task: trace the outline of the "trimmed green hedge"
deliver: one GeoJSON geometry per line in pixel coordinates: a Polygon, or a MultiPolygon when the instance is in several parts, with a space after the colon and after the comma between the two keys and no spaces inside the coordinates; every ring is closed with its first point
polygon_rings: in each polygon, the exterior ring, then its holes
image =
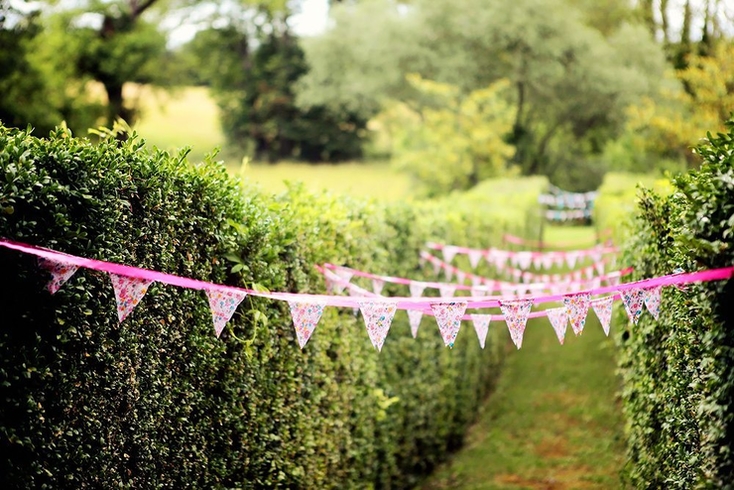
{"type": "MultiPolygon", "coordinates": [[[[413,485],[457,446],[496,376],[508,337],[504,328],[491,328],[486,351],[479,350],[473,329],[465,324],[453,350],[445,349],[432,319],[425,319],[416,341],[410,335],[406,315],[399,311],[381,354],[372,349],[361,318],[344,309],[328,308],[306,349],[299,350],[286,304],[248,296],[218,340],[214,336],[208,304],[204,292],[154,284],[136,310],[119,326],[111,283],[106,275],[82,269],[53,297],[43,289],[48,279],[32,257],[1,249],[0,262],[0,488],[405,488],[413,485]]],[[[208,281],[280,291],[323,292],[323,281],[312,265],[329,261],[381,273],[420,277],[419,250],[428,239],[485,246],[508,228],[486,209],[454,200],[448,212],[444,203],[387,205],[307,192],[297,187],[274,199],[240,187],[214,162],[191,166],[182,155],[146,151],[135,138],[122,143],[111,138],[94,145],[59,129],[46,140],[0,126],[0,236],[82,256],[134,265],[208,281]]],[[[406,294],[392,285],[390,293],[406,294]]]]}
{"type": "MultiPolygon", "coordinates": [[[[734,280],[690,285],[686,290],[665,287],[659,322],[644,314],[638,326],[628,326],[618,337],[620,352],[619,363],[624,382],[623,398],[627,429],[629,463],[627,470],[628,481],[637,488],[730,488],[734,483],[734,341],[734,280]]],[[[650,191],[642,192],[634,232],[626,246],[625,261],[635,267],[635,279],[673,273],[676,268],[693,271],[734,265],[734,121],[729,133],[708,137],[708,141],[696,148],[703,161],[700,169],[673,179],[673,195],[662,197],[650,191]]]]}

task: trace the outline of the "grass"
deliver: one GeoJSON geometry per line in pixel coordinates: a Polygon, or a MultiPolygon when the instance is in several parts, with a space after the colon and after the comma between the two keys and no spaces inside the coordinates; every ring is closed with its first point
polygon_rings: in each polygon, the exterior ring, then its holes
{"type": "MultiPolygon", "coordinates": [[[[616,394],[620,386],[615,373],[614,343],[605,336],[595,315],[590,308],[584,332],[577,337],[568,329],[564,346],[560,344],[547,318],[529,320],[522,349],[509,354],[495,391],[485,403],[474,426],[468,432],[464,447],[424,483],[422,490],[456,489],[487,490],[547,489],[558,490],[581,489],[611,489],[620,487],[619,475],[624,459],[623,425],[621,411],[616,394]]],[[[593,241],[593,227],[551,227],[545,239],[593,241]]],[[[496,323],[493,328],[506,328],[504,323],[496,323]]]]}

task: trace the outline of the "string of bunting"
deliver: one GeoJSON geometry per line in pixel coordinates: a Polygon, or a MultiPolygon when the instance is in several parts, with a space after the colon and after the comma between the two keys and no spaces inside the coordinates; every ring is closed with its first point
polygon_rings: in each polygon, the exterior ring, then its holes
{"type": "Polygon", "coordinates": [[[546,219],[553,221],[565,221],[591,218],[592,214],[592,210],[588,209],[574,209],[570,210],[545,210],[544,213],[546,219]]]}
{"type": "Polygon", "coordinates": [[[594,262],[600,262],[604,255],[616,253],[618,249],[612,246],[600,245],[585,249],[562,251],[522,251],[502,250],[493,248],[487,249],[481,249],[431,242],[427,242],[426,249],[440,251],[445,262],[451,263],[457,254],[466,254],[473,269],[475,269],[483,258],[491,265],[500,268],[508,263],[523,270],[529,270],[531,266],[537,269],[549,269],[566,265],[572,269],[576,266],[577,262],[590,259],[594,262]]]}
{"type": "MultiPolygon", "coordinates": [[[[367,296],[349,297],[329,295],[276,292],[264,292],[222,285],[126,265],[80,257],[8,240],[0,240],[0,246],[38,257],[40,266],[52,276],[46,288],[53,294],[81,268],[91,269],[108,273],[115,293],[118,320],[122,322],[142,300],[152,283],[157,282],[187,288],[205,291],[212,313],[215,333],[218,337],[236,309],[246,296],[250,295],[288,302],[299,345],[302,349],[313,333],[326,306],[356,308],[361,312],[370,338],[376,349],[381,349],[397,310],[415,311],[434,316],[445,345],[452,348],[467,309],[499,308],[515,345],[520,349],[527,320],[532,317],[531,307],[545,303],[562,303],[561,311],[555,308],[534,313],[548,317],[561,343],[568,323],[576,334],[581,334],[589,307],[594,310],[607,334],[611,317],[611,306],[615,299],[621,299],[631,321],[636,324],[645,307],[657,319],[663,287],[698,282],[730,279],[734,273],[734,267],[687,273],[679,273],[569,294],[555,294],[508,299],[479,297],[446,298],[380,297],[373,293],[367,296]]],[[[470,314],[468,318],[473,321],[479,336],[497,316],[470,314]]]]}
{"type": "MultiPolygon", "coordinates": [[[[552,248],[567,248],[571,247],[580,248],[584,248],[577,242],[549,242],[527,239],[511,234],[503,234],[503,241],[510,244],[533,248],[539,248],[543,247],[552,248]]],[[[611,236],[612,230],[608,228],[599,233],[599,238],[606,238],[611,236]]],[[[607,241],[606,246],[612,246],[611,241],[607,241]]],[[[591,245],[586,248],[590,248],[596,245],[591,245]]]]}

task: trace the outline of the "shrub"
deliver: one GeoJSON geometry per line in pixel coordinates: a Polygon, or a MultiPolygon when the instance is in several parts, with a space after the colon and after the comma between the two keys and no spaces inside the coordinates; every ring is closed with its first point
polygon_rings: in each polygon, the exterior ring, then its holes
{"type": "MultiPolygon", "coordinates": [[[[646,317],[635,327],[629,326],[618,338],[621,349],[619,363],[624,382],[623,398],[627,427],[629,465],[627,478],[634,487],[659,488],[729,488],[734,470],[734,327],[731,305],[734,300],[734,281],[729,281],[690,285],[685,290],[665,288],[659,322],[646,317]]],[[[626,248],[625,259],[635,270],[635,279],[671,273],[679,266],[688,271],[734,266],[734,121],[727,134],[708,135],[708,140],[696,148],[703,161],[700,169],[673,179],[673,195],[662,197],[650,191],[644,191],[641,196],[633,234],[626,248]]]]}
{"type": "MultiPolygon", "coordinates": [[[[398,313],[381,355],[372,348],[361,319],[345,309],[328,308],[305,350],[299,350],[286,304],[248,296],[219,339],[214,338],[209,307],[203,292],[153,284],[138,308],[118,325],[112,288],[106,275],[82,269],[53,297],[43,290],[47,278],[31,257],[0,249],[0,267],[5,279],[0,286],[0,487],[5,488],[359,488],[402,488],[411,486],[458,444],[498,371],[507,336],[503,329],[492,328],[486,351],[479,350],[472,327],[464,326],[453,351],[445,348],[431,319],[425,320],[417,340],[410,338],[406,315],[398,313]]],[[[188,165],[184,154],[149,153],[135,137],[121,143],[110,137],[95,145],[58,129],[46,140],[0,126],[0,236],[77,255],[130,264],[207,281],[276,291],[323,292],[323,281],[312,265],[329,261],[383,273],[416,276],[422,273],[417,254],[428,239],[483,246],[500,234],[500,225],[480,209],[455,202],[456,210],[446,214],[444,203],[386,205],[315,193],[296,187],[273,199],[237,185],[218,164],[188,165]]]]}

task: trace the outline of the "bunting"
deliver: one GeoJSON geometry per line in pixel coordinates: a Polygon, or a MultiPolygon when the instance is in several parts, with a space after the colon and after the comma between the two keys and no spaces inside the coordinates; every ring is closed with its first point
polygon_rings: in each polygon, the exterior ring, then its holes
{"type": "Polygon", "coordinates": [[[567,296],[564,296],[563,302],[568,316],[569,321],[574,332],[577,335],[581,334],[585,325],[585,321],[590,303],[590,293],[586,292],[567,296]]]}
{"type": "Polygon", "coordinates": [[[621,291],[622,298],[626,311],[631,322],[635,323],[636,325],[642,312],[644,291],[641,289],[630,289],[621,291]]]}
{"type": "Polygon", "coordinates": [[[449,297],[449,298],[454,296],[456,289],[456,285],[450,284],[442,284],[439,289],[441,298],[442,297],[449,297]]]}
{"type": "Polygon", "coordinates": [[[418,331],[422,318],[424,312],[420,310],[410,309],[407,311],[409,319],[409,324],[411,329],[411,333],[413,338],[417,338],[418,331]]]}
{"type": "Polygon", "coordinates": [[[153,282],[148,280],[109,273],[110,278],[112,283],[116,300],[118,318],[120,323],[133,311],[147,291],[149,286],[153,282]]]}
{"type": "Polygon", "coordinates": [[[657,321],[659,317],[662,295],[662,287],[660,286],[650,288],[644,290],[644,303],[648,310],[657,321]]]}
{"type": "Polygon", "coordinates": [[[397,308],[397,302],[389,300],[383,300],[379,301],[360,301],[359,304],[370,340],[375,348],[380,352],[383,345],[397,308]]]}
{"type": "Polygon", "coordinates": [[[598,298],[591,300],[591,305],[602,326],[605,335],[609,335],[612,313],[612,309],[614,298],[614,296],[606,296],[608,297],[598,298]]]}
{"type": "Polygon", "coordinates": [[[247,293],[232,289],[219,289],[213,288],[211,289],[206,289],[206,293],[210,307],[216,336],[219,337],[226,324],[231,318],[239,305],[247,295],[247,293]]]}
{"type": "Polygon", "coordinates": [[[564,344],[566,329],[567,331],[568,319],[565,307],[560,307],[558,308],[553,308],[545,310],[551,324],[559,340],[560,344],[564,344]]]}
{"type": "Polygon", "coordinates": [[[489,324],[491,320],[491,315],[475,314],[471,314],[470,316],[474,326],[478,339],[480,345],[483,350],[485,348],[486,336],[487,338],[489,324]]]}
{"type": "Polygon", "coordinates": [[[460,328],[462,318],[467,307],[467,301],[450,302],[432,303],[431,308],[439,328],[440,333],[444,341],[446,346],[452,348],[460,328]]]}
{"type": "Polygon", "coordinates": [[[37,261],[42,268],[50,273],[52,277],[46,287],[50,294],[55,294],[60,289],[63,284],[69,280],[78,269],[78,267],[72,264],[67,263],[61,260],[56,260],[41,258],[37,261]]]}
{"type": "Polygon", "coordinates": [[[533,302],[531,299],[526,299],[522,300],[500,300],[500,307],[505,319],[511,338],[517,349],[521,348],[524,332],[533,302]]]}
{"type": "Polygon", "coordinates": [[[289,301],[288,303],[296,333],[298,344],[302,350],[309,340],[317,325],[323,313],[324,303],[309,302],[289,301]]]}

